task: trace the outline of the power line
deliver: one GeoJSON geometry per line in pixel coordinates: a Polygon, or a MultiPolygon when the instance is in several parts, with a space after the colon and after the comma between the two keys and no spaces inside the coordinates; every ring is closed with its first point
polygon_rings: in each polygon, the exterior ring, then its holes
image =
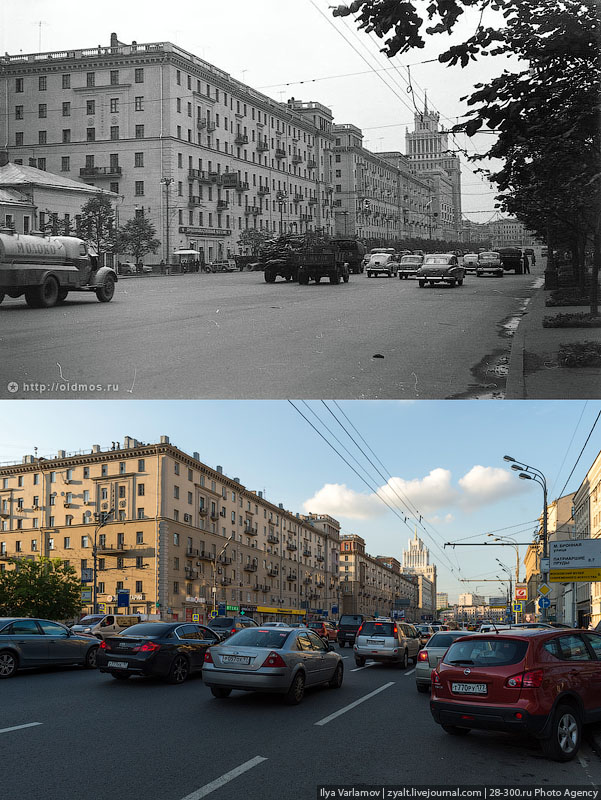
{"type": "Polygon", "coordinates": [[[585,442],[575,463],[560,493],[559,492],[559,497],[563,496],[564,491],[576,468],[592,434],[601,415],[601,410],[600,410],[593,424],[585,442]]]}

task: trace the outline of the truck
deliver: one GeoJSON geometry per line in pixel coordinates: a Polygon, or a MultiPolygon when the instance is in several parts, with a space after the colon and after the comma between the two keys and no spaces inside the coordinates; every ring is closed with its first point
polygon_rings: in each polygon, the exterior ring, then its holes
{"type": "Polygon", "coordinates": [[[110,267],[99,267],[97,256],[82,239],[68,236],[47,236],[42,233],[20,234],[5,228],[0,234],[0,304],[5,296],[16,298],[24,295],[28,305],[33,308],[48,308],[64,302],[70,291],[94,292],[99,301],[105,303],[112,299],[118,278],[115,270],[110,267]]]}
{"type": "Polygon", "coordinates": [[[259,261],[263,265],[265,282],[273,284],[278,276],[283,278],[287,281],[296,281],[298,274],[298,251],[304,246],[304,239],[300,236],[288,234],[266,243],[261,249],[259,256],[259,261]]]}
{"type": "Polygon", "coordinates": [[[327,245],[308,247],[299,252],[298,281],[299,285],[308,285],[310,280],[319,283],[323,277],[328,277],[331,284],[339,284],[341,279],[347,284],[349,280],[349,266],[344,257],[344,251],[339,249],[333,242],[327,245]]]}
{"type": "Polygon", "coordinates": [[[332,239],[332,244],[337,247],[345,261],[349,266],[349,272],[352,274],[361,274],[364,270],[364,258],[366,251],[366,247],[360,240],[339,238],[332,239]]]}
{"type": "Polygon", "coordinates": [[[521,249],[512,247],[505,247],[498,250],[504,271],[514,270],[516,275],[518,274],[522,274],[523,270],[523,261],[521,249]]]}

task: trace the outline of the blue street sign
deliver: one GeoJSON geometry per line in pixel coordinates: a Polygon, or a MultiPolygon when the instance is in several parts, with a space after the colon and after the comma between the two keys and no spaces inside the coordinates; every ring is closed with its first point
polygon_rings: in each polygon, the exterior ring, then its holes
{"type": "Polygon", "coordinates": [[[549,608],[551,604],[550,598],[546,597],[540,597],[538,600],[539,608],[544,609],[549,608]]]}
{"type": "Polygon", "coordinates": [[[219,603],[218,606],[217,613],[218,611],[218,616],[225,616],[226,612],[226,604],[224,603],[219,603]]]}
{"type": "Polygon", "coordinates": [[[128,608],[130,603],[129,598],[130,598],[130,594],[129,590],[118,590],[117,595],[117,608],[128,608]]]}
{"type": "Polygon", "coordinates": [[[332,614],[338,614],[338,606],[332,606],[332,614]]]}

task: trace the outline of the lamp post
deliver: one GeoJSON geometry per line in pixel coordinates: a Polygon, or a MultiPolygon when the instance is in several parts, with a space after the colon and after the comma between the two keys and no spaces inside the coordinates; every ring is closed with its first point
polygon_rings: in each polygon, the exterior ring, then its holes
{"type": "MultiPolygon", "coordinates": [[[[547,565],[548,551],[548,531],[547,508],[548,499],[546,478],[541,471],[523,462],[518,461],[511,456],[505,455],[504,460],[512,463],[511,469],[519,472],[519,478],[523,480],[532,480],[539,484],[543,490],[543,534],[542,541],[543,547],[542,558],[545,559],[545,566],[547,565]]],[[[541,608],[541,619],[545,622],[547,615],[547,608],[541,608]]],[[[540,572],[544,583],[548,578],[548,570],[546,569],[540,572]]]]}
{"type": "Polygon", "coordinates": [[[94,531],[94,539],[92,552],[93,556],[93,613],[98,614],[97,591],[97,539],[98,531],[108,523],[115,510],[111,508],[109,511],[100,513],[95,515],[98,521],[94,531]]]}
{"type": "MultiPolygon", "coordinates": [[[[513,602],[513,590],[511,570],[504,564],[498,559],[495,559],[503,571],[508,575],[509,585],[509,597],[510,599],[508,604],[513,602]]],[[[512,609],[510,616],[511,622],[515,622],[514,613],[512,609]]]]}
{"type": "Polygon", "coordinates": [[[165,187],[166,208],[165,245],[165,251],[164,258],[167,265],[169,264],[170,244],[169,237],[170,233],[169,220],[169,197],[170,185],[174,182],[174,178],[163,177],[160,181],[165,187]]]}
{"type": "Polygon", "coordinates": [[[213,602],[212,613],[216,612],[217,577],[217,563],[219,559],[229,545],[232,540],[228,539],[225,544],[220,551],[216,554],[212,565],[213,571],[212,592],[213,598],[213,602]]]}
{"type": "Polygon", "coordinates": [[[276,199],[278,203],[280,214],[280,234],[283,234],[283,210],[286,202],[288,198],[288,196],[285,190],[278,190],[276,194],[276,199]]]}

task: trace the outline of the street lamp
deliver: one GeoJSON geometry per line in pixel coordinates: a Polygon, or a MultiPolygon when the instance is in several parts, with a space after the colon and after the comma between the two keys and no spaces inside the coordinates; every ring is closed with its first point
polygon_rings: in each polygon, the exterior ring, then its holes
{"type": "Polygon", "coordinates": [[[229,545],[233,539],[228,539],[225,544],[219,552],[215,556],[212,566],[213,576],[212,584],[213,605],[212,612],[215,613],[217,609],[216,606],[217,582],[217,563],[219,559],[229,545]]]}
{"type": "MultiPolygon", "coordinates": [[[[548,549],[547,490],[547,485],[545,476],[541,471],[516,459],[508,455],[504,455],[504,460],[512,463],[511,469],[519,473],[518,477],[523,480],[530,480],[539,484],[543,490],[543,547],[542,558],[545,559],[544,566],[547,567],[548,549]]],[[[541,619],[545,622],[547,615],[547,608],[541,608],[541,619]]],[[[541,574],[543,582],[546,582],[548,578],[548,569],[545,569],[541,574]]]]}
{"type": "Polygon", "coordinates": [[[100,513],[95,515],[99,521],[94,530],[94,538],[92,554],[93,554],[93,613],[98,614],[97,591],[97,537],[98,531],[110,521],[110,517],[114,514],[114,510],[112,507],[109,511],[100,513]]]}
{"type": "Polygon", "coordinates": [[[276,194],[276,199],[278,203],[280,214],[280,234],[284,233],[283,232],[283,210],[288,197],[286,190],[278,190],[276,194]]]}
{"type": "Polygon", "coordinates": [[[163,177],[160,181],[165,187],[166,207],[166,221],[165,254],[164,258],[167,265],[169,264],[170,245],[169,238],[170,231],[169,224],[169,197],[170,185],[174,182],[174,178],[163,177]]]}

